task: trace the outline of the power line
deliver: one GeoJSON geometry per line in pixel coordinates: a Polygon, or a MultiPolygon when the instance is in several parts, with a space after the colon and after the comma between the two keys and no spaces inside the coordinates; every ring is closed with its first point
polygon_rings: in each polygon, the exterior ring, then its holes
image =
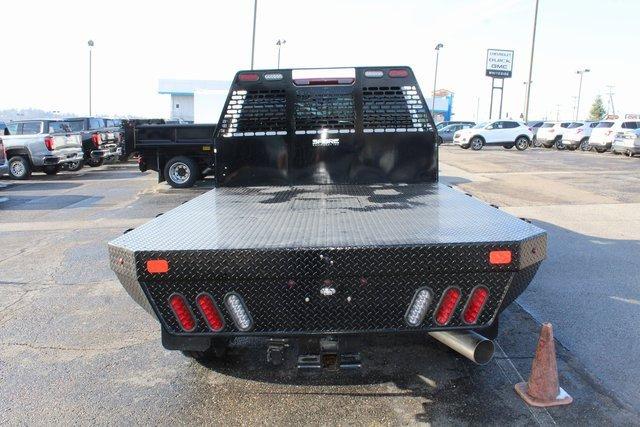
{"type": "Polygon", "coordinates": [[[615,115],[615,109],[613,99],[614,92],[612,91],[614,87],[615,86],[609,85],[605,86],[607,87],[609,91],[608,94],[609,98],[608,102],[608,106],[607,110],[609,110],[609,106],[612,114],[615,115]]]}

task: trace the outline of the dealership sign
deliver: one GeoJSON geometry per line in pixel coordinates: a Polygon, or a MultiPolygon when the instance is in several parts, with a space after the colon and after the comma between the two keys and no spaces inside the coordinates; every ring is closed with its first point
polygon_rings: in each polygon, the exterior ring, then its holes
{"type": "Polygon", "coordinates": [[[487,51],[486,72],[486,76],[497,78],[512,78],[512,72],[514,51],[510,50],[488,49],[487,51]]]}

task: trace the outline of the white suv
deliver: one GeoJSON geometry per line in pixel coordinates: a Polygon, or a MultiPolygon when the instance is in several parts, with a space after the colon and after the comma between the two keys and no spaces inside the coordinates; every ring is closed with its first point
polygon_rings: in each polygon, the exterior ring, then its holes
{"type": "Polygon", "coordinates": [[[521,151],[529,147],[529,145],[533,138],[533,130],[521,122],[510,120],[497,120],[478,124],[471,128],[460,130],[455,133],[453,143],[464,149],[472,148],[474,150],[479,150],[486,145],[501,145],[505,148],[509,149],[515,147],[521,151]]]}
{"type": "Polygon", "coordinates": [[[542,146],[545,148],[551,148],[555,146],[560,149],[564,149],[562,142],[563,134],[566,128],[568,128],[571,122],[545,122],[538,130],[536,137],[537,146],[542,146]]]}
{"type": "Polygon", "coordinates": [[[589,140],[589,147],[594,148],[599,153],[603,153],[610,149],[617,133],[622,132],[628,129],[635,129],[640,128],[640,121],[636,120],[602,120],[593,130],[589,140]]]}
{"type": "Polygon", "coordinates": [[[586,121],[584,122],[572,122],[564,131],[562,138],[562,145],[569,150],[573,151],[579,148],[584,151],[589,151],[589,138],[593,129],[598,125],[598,122],[590,122],[586,121]]]}

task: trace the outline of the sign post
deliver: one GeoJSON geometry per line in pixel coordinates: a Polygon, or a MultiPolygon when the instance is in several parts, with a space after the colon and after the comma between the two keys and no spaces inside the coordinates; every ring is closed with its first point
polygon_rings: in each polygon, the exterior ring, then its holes
{"type": "Polygon", "coordinates": [[[504,78],[511,78],[512,74],[514,50],[487,49],[486,71],[485,75],[492,78],[492,85],[490,101],[490,106],[489,119],[492,119],[493,101],[493,96],[496,89],[500,89],[500,97],[499,118],[501,118],[502,114],[504,83],[504,78]],[[500,86],[496,86],[496,80],[500,80],[500,86]]]}

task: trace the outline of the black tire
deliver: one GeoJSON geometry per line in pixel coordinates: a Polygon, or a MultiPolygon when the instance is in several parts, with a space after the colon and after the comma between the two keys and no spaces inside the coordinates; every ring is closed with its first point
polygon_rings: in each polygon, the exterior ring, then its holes
{"type": "Polygon", "coordinates": [[[512,144],[506,144],[502,146],[504,147],[503,148],[507,149],[511,149],[515,146],[512,144]]]}
{"type": "Polygon", "coordinates": [[[200,175],[201,175],[197,164],[195,160],[189,157],[183,156],[177,156],[170,159],[166,164],[164,168],[164,175],[165,179],[170,186],[174,188],[187,188],[192,187],[200,175]]]}
{"type": "Polygon", "coordinates": [[[591,149],[589,146],[589,139],[587,138],[583,138],[580,142],[580,149],[583,151],[590,151],[591,149]]]}
{"type": "Polygon", "coordinates": [[[86,162],[87,165],[91,167],[99,167],[103,165],[104,163],[104,158],[99,158],[101,159],[88,159],[86,162]]]}
{"type": "Polygon", "coordinates": [[[14,156],[9,159],[9,174],[12,179],[21,180],[25,180],[29,178],[32,173],[32,169],[29,161],[26,157],[22,156],[14,156]]]}
{"type": "Polygon", "coordinates": [[[61,170],[61,166],[59,165],[47,165],[43,167],[43,172],[48,175],[55,175],[61,170]]]}
{"type": "Polygon", "coordinates": [[[574,151],[579,147],[577,146],[566,146],[566,149],[570,151],[574,151]]]}
{"type": "Polygon", "coordinates": [[[228,349],[229,343],[229,339],[223,338],[212,338],[210,346],[207,350],[201,351],[191,351],[193,350],[182,351],[183,355],[187,357],[192,358],[200,362],[208,362],[214,360],[221,360],[225,358],[228,349]]]}
{"type": "Polygon", "coordinates": [[[484,144],[484,143],[483,139],[477,136],[473,138],[472,138],[470,142],[470,146],[472,150],[477,151],[482,149],[484,144]]]}
{"type": "Polygon", "coordinates": [[[534,147],[540,148],[542,145],[542,143],[538,141],[536,136],[533,137],[533,141],[532,143],[534,147]]]}
{"type": "Polygon", "coordinates": [[[470,148],[470,145],[460,145],[460,148],[465,149],[465,150],[470,148]]]}
{"type": "Polygon", "coordinates": [[[562,142],[561,140],[557,139],[554,144],[557,150],[564,151],[566,147],[565,146],[562,142]]]}
{"type": "Polygon", "coordinates": [[[628,157],[633,157],[634,155],[634,153],[630,150],[629,149],[626,153],[628,157]]]}
{"type": "Polygon", "coordinates": [[[524,136],[521,136],[517,138],[515,142],[515,146],[518,151],[523,151],[527,149],[530,145],[530,142],[528,138],[524,136]]]}
{"type": "Polygon", "coordinates": [[[605,148],[595,148],[596,152],[600,153],[604,153],[608,150],[605,148]]]}
{"type": "Polygon", "coordinates": [[[80,170],[84,167],[84,162],[83,160],[79,160],[79,161],[67,163],[66,166],[66,170],[73,172],[76,172],[80,170]]]}

